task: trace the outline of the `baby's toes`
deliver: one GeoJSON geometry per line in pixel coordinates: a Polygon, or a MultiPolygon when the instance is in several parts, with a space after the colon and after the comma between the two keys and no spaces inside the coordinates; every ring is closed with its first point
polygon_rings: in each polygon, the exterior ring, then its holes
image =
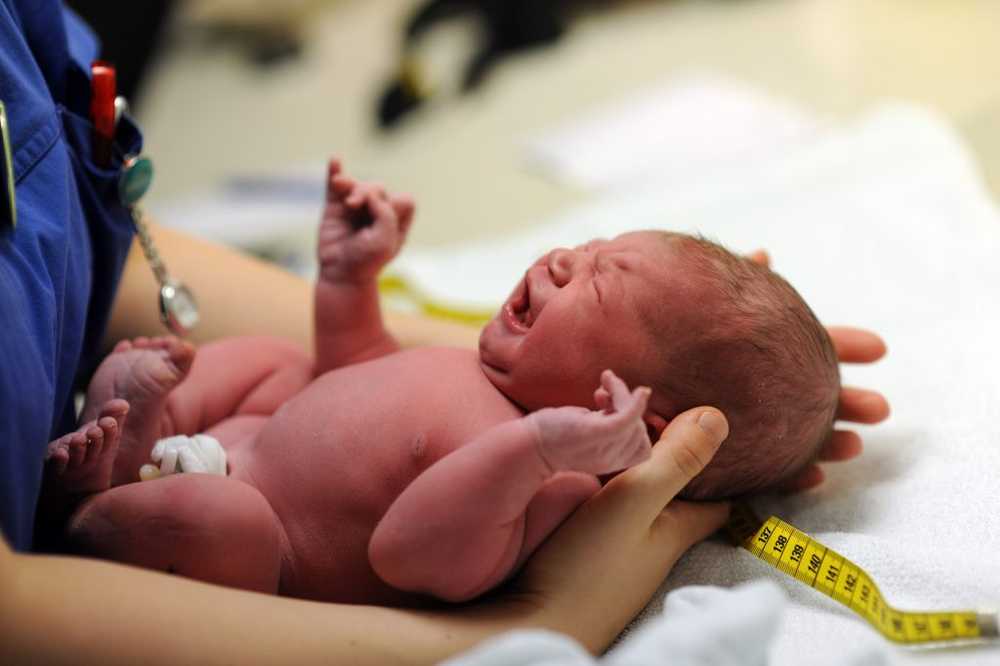
{"type": "Polygon", "coordinates": [[[114,419],[119,429],[122,427],[125,417],[129,410],[129,403],[123,399],[118,398],[107,401],[101,408],[99,416],[99,420],[108,417],[114,419]]]}
{"type": "MultiPolygon", "coordinates": [[[[46,467],[52,474],[61,475],[67,468],[69,460],[69,452],[66,438],[60,438],[60,440],[50,443],[47,451],[46,460],[46,467]]],[[[83,433],[73,433],[81,437],[83,433]]]]}
{"type": "Polygon", "coordinates": [[[98,419],[98,425],[103,434],[103,438],[101,450],[93,450],[88,453],[88,460],[92,459],[96,460],[100,456],[102,452],[109,452],[112,447],[117,447],[121,433],[120,422],[113,417],[108,416],[98,419]]]}
{"type": "Polygon", "coordinates": [[[68,459],[67,469],[74,469],[81,466],[86,456],[87,444],[88,435],[84,432],[74,433],[74,436],[67,441],[68,459]]]}
{"type": "MultiPolygon", "coordinates": [[[[88,466],[96,461],[99,457],[104,446],[105,430],[97,422],[86,429],[86,444],[84,450],[84,455],[81,461],[81,466],[88,466]]],[[[104,423],[114,424],[114,419],[109,419],[104,423]]]]}

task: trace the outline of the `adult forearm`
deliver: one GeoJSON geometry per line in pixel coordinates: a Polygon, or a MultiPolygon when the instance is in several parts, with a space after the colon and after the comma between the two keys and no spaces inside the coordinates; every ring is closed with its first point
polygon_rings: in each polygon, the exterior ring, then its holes
{"type": "MultiPolygon", "coordinates": [[[[311,349],[312,287],[309,282],[277,267],[236,250],[153,224],[151,231],[172,274],[189,286],[196,295],[201,313],[201,321],[191,338],[199,343],[236,335],[271,335],[293,340],[306,349],[311,349]]],[[[157,301],[158,288],[138,244],[134,242],[129,255],[106,336],[106,342],[111,345],[118,340],[143,335],[161,335],[167,333],[160,322],[157,301]]]]}
{"type": "Polygon", "coordinates": [[[425,613],[384,608],[307,602],[227,589],[160,574],[92,560],[35,556],[10,556],[3,577],[4,586],[0,608],[0,663],[208,664],[325,663],[377,664],[430,664],[471,646],[488,636],[522,624],[538,624],[530,604],[471,608],[467,614],[425,613]]]}
{"type": "MultiPolygon", "coordinates": [[[[197,343],[235,335],[273,335],[295,341],[305,349],[312,349],[312,327],[313,287],[311,282],[239,251],[153,224],[152,233],[172,273],[191,287],[197,296],[202,314],[202,322],[191,338],[197,343]]],[[[157,286],[136,241],[129,255],[105,340],[109,347],[120,339],[164,334],[157,306],[157,286]]],[[[396,312],[385,312],[386,326],[402,346],[440,345],[475,347],[479,330],[464,325],[396,312]]]]}

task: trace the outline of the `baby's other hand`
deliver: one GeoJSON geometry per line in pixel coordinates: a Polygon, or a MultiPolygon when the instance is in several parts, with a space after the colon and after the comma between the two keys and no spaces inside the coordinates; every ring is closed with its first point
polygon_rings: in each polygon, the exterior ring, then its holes
{"type": "Polygon", "coordinates": [[[576,471],[594,474],[607,474],[627,468],[644,461],[650,456],[651,444],[643,418],[650,394],[650,388],[640,387],[630,392],[626,384],[610,370],[605,370],[601,377],[601,385],[594,393],[599,412],[572,406],[542,409],[526,417],[537,426],[539,454],[551,471],[576,471]]]}
{"type": "Polygon", "coordinates": [[[398,253],[404,242],[413,219],[414,203],[408,195],[388,195],[380,184],[360,182],[342,173],[340,162],[332,158],[328,167],[327,198],[319,233],[318,252],[321,278],[333,281],[363,282],[374,279],[383,266],[398,253]]]}

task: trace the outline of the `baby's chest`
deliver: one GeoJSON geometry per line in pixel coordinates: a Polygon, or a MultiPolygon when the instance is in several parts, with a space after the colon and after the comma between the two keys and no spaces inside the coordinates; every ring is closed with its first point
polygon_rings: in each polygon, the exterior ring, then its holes
{"type": "Polygon", "coordinates": [[[266,473],[289,494],[311,494],[311,504],[330,508],[364,504],[366,514],[383,510],[417,476],[434,463],[497,424],[520,416],[520,412],[483,377],[477,366],[461,363],[428,363],[420,357],[414,365],[402,354],[391,362],[362,364],[324,375],[277,412],[261,434],[255,453],[269,468],[266,473]]]}

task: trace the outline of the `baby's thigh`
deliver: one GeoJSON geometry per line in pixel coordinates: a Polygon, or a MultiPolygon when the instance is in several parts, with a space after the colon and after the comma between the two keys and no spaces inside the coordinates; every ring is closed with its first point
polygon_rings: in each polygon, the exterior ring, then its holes
{"type": "Polygon", "coordinates": [[[229,478],[203,474],[180,474],[151,481],[122,485],[97,495],[85,502],[71,519],[66,533],[73,549],[85,554],[185,576],[209,582],[259,591],[277,592],[280,575],[282,529],[265,498],[252,486],[229,478]]]}
{"type": "Polygon", "coordinates": [[[266,423],[270,420],[271,416],[261,416],[247,415],[245,416],[235,416],[223,420],[206,430],[204,434],[210,435],[219,441],[226,450],[229,455],[243,450],[254,441],[266,423]]]}
{"type": "Polygon", "coordinates": [[[309,384],[313,377],[314,361],[301,347],[289,341],[271,337],[240,337],[213,342],[200,347],[188,376],[168,397],[168,411],[173,424],[173,434],[191,434],[204,431],[230,417],[240,415],[270,415],[285,402],[309,384]]]}

